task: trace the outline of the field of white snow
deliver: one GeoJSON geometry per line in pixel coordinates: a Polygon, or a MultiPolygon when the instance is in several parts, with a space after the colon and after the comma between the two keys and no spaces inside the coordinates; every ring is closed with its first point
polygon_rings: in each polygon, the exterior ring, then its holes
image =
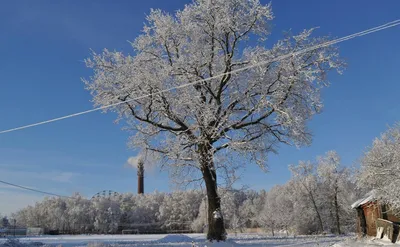
{"type": "Polygon", "coordinates": [[[213,246],[218,247],[256,247],[273,246],[288,247],[327,246],[340,247],[383,246],[392,245],[391,243],[379,240],[375,241],[355,241],[354,236],[335,236],[331,235],[323,236],[274,237],[260,234],[239,234],[235,236],[230,235],[227,242],[223,243],[215,243],[211,244],[206,242],[204,234],[188,234],[186,235],[84,235],[72,236],[68,235],[58,236],[51,236],[29,237],[19,238],[16,243],[14,240],[0,239],[0,247],[25,247],[52,246],[73,247],[77,246],[98,247],[126,247],[143,246],[172,247],[176,246],[185,247],[209,247],[213,246]]]}

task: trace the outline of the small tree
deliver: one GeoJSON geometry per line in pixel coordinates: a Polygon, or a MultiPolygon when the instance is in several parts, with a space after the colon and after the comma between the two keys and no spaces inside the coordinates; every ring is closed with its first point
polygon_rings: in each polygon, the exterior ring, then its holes
{"type": "MultiPolygon", "coordinates": [[[[336,151],[328,151],[325,156],[319,157],[317,159],[317,169],[320,180],[326,190],[327,195],[327,205],[332,205],[334,213],[334,221],[336,226],[336,230],[338,234],[342,234],[341,227],[341,212],[343,207],[340,202],[343,201],[340,199],[346,197],[345,194],[352,194],[352,191],[344,191],[347,186],[350,182],[349,178],[350,174],[349,170],[341,166],[340,158],[336,151]]],[[[345,207],[349,208],[347,204],[345,207]]]]}
{"type": "Polygon", "coordinates": [[[275,236],[275,230],[277,226],[277,221],[278,217],[275,212],[277,208],[277,206],[275,202],[275,197],[269,195],[266,200],[265,203],[263,210],[261,211],[259,216],[258,219],[261,224],[264,228],[269,228],[271,231],[272,236],[275,236]]]}
{"type": "Polygon", "coordinates": [[[319,229],[321,233],[324,231],[323,223],[320,206],[319,194],[318,179],[315,173],[315,164],[309,161],[303,162],[305,161],[300,161],[298,165],[292,165],[289,167],[292,173],[293,179],[295,183],[294,184],[299,186],[297,189],[302,193],[310,200],[311,206],[315,213],[317,217],[319,229]]]}
{"type": "Polygon", "coordinates": [[[94,53],[92,58],[86,60],[86,65],[94,70],[94,76],[84,82],[93,95],[95,104],[101,106],[121,102],[126,102],[110,109],[120,114],[118,120],[126,119],[129,129],[135,132],[130,143],[133,147],[143,148],[164,160],[163,165],[175,174],[187,174],[181,176],[188,180],[187,176],[200,176],[206,186],[208,202],[208,240],[224,240],[226,235],[221,210],[221,200],[218,194],[218,174],[220,170],[231,171],[241,167],[237,164],[220,162],[219,157],[237,155],[254,162],[265,170],[268,152],[276,152],[278,143],[304,145],[312,141],[306,126],[307,120],[321,110],[320,89],[327,85],[326,72],[342,67],[335,47],[325,47],[309,51],[283,60],[272,62],[275,57],[292,53],[327,41],[327,37],[311,38],[312,28],[294,36],[288,35],[268,50],[264,42],[270,33],[270,21],[273,17],[271,5],[263,5],[257,0],[196,0],[174,15],[158,10],[151,10],[142,33],[132,44],[136,56],[126,56],[119,52],[105,51],[100,54],[94,53]],[[267,61],[272,61],[264,65],[229,74],[235,70],[267,61]],[[189,82],[193,85],[179,88],[189,82]],[[175,86],[174,90],[164,91],[175,86]],[[148,94],[152,96],[138,98],[148,94]]]}
{"type": "Polygon", "coordinates": [[[237,231],[241,229],[243,225],[243,221],[237,213],[235,212],[230,220],[230,228],[234,230],[235,236],[237,236],[237,231]]]}
{"type": "Polygon", "coordinates": [[[270,194],[274,193],[276,194],[275,199],[276,208],[275,209],[275,215],[277,223],[277,226],[282,229],[284,229],[288,237],[289,233],[289,227],[295,219],[293,216],[294,209],[293,206],[293,193],[290,187],[290,184],[286,184],[281,186],[277,186],[273,187],[269,193],[270,194]]]}

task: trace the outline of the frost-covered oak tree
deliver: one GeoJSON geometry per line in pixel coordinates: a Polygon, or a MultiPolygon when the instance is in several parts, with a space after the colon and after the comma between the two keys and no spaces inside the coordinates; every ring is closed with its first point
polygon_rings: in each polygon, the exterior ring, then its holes
{"type": "Polygon", "coordinates": [[[340,69],[342,65],[335,47],[325,47],[235,73],[230,72],[307,48],[328,41],[327,37],[311,37],[312,29],[293,36],[288,34],[273,46],[267,47],[265,42],[270,32],[270,22],[273,18],[271,6],[262,4],[257,0],[197,0],[174,14],[166,13],[160,10],[151,10],[142,33],[132,43],[134,55],[125,55],[120,52],[105,50],[101,54],[95,53],[85,63],[94,70],[94,75],[85,81],[87,89],[91,91],[96,105],[103,106],[120,102],[126,102],[110,109],[120,114],[118,120],[125,119],[130,130],[134,132],[130,145],[151,152],[164,160],[163,164],[176,174],[185,174],[189,176],[200,174],[206,186],[208,202],[208,240],[222,240],[226,237],[217,187],[217,177],[219,171],[239,168],[241,164],[221,163],[218,157],[239,155],[265,168],[267,153],[276,151],[278,143],[302,145],[310,143],[310,136],[306,127],[307,120],[321,110],[320,89],[327,85],[326,73],[333,69],[340,69]],[[189,83],[195,83],[188,86],[180,87],[189,83]],[[213,78],[206,81],[198,80],[213,78]]]}

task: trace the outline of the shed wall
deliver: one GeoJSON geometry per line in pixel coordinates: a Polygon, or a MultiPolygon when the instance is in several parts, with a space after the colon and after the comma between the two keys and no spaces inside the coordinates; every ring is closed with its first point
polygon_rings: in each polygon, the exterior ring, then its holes
{"type": "Polygon", "coordinates": [[[362,207],[364,211],[366,222],[367,231],[367,235],[371,236],[375,236],[377,232],[376,225],[376,220],[381,217],[380,212],[381,214],[378,204],[375,202],[372,202],[362,205],[362,207]]]}

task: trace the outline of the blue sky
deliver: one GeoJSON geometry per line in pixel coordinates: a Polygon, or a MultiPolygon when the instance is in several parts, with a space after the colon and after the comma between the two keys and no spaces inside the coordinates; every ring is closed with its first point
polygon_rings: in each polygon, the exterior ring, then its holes
{"type": "MultiPolygon", "coordinates": [[[[113,1],[109,0],[93,1],[10,1],[2,1],[0,12],[0,130],[7,129],[92,108],[91,97],[79,78],[90,76],[91,71],[84,66],[83,59],[89,56],[90,49],[98,51],[104,48],[132,53],[129,43],[138,35],[143,25],[145,15],[152,7],[170,11],[182,8],[188,1],[181,0],[113,1]]],[[[278,183],[284,183],[291,177],[286,165],[302,160],[313,159],[329,150],[337,150],[346,166],[356,164],[366,147],[389,126],[400,119],[400,84],[398,79],[400,47],[400,26],[339,44],[342,57],[346,59],[348,66],[343,75],[331,74],[332,85],[323,92],[325,107],[322,113],[314,118],[309,124],[314,136],[313,144],[307,148],[281,147],[279,154],[270,156],[270,173],[263,173],[253,164],[248,164],[241,181],[253,189],[267,189],[278,183]]],[[[64,121],[11,133],[0,135],[0,180],[11,182],[55,193],[69,195],[77,191],[88,197],[104,189],[122,192],[136,192],[136,171],[123,167],[127,159],[136,154],[125,145],[129,134],[121,130],[122,125],[113,124],[116,115],[97,112],[64,121]]],[[[304,1],[280,0],[271,2],[275,16],[271,38],[266,44],[270,46],[282,36],[282,31],[291,29],[295,32],[318,26],[317,35],[330,35],[340,37],[394,20],[399,18],[400,0],[377,1],[345,0],[328,1],[310,0],[304,1]]],[[[14,189],[0,184],[0,213],[6,214],[44,197],[40,194],[14,189]]],[[[146,191],[169,191],[172,187],[165,172],[155,170],[146,174],[146,191]]]]}

